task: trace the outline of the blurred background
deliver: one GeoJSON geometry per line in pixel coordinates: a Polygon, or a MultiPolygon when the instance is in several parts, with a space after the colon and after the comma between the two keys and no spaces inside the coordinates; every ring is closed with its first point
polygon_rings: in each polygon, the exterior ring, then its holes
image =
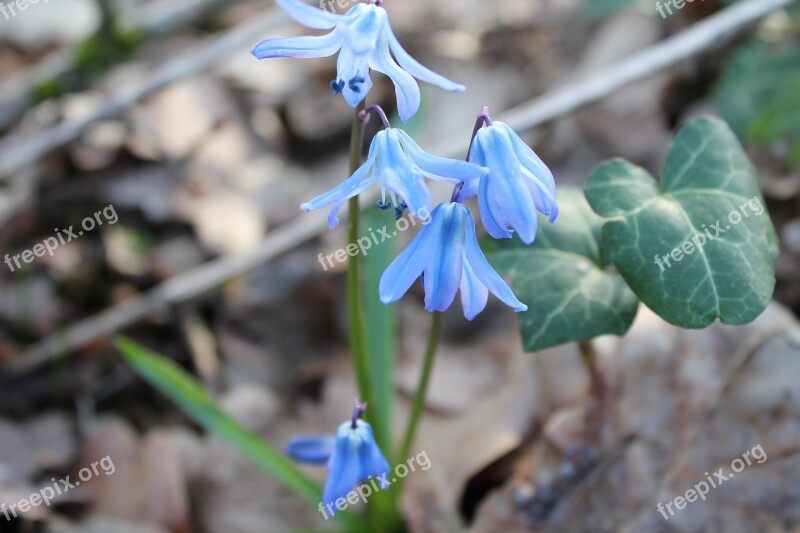
{"type": "MultiPolygon", "coordinates": [[[[345,231],[302,227],[299,204],[345,179],[352,108],[329,92],[335,60],[254,60],[248,51],[263,37],[308,34],[308,30],[286,19],[269,0],[55,0],[24,3],[3,0],[0,12],[0,250],[6,263],[0,267],[0,502],[12,503],[108,455],[116,468],[17,518],[0,516],[0,532],[280,532],[333,526],[212,435],[206,435],[174,406],[136,376],[109,342],[120,331],[194,372],[233,417],[278,447],[296,433],[329,433],[348,416],[355,390],[347,345],[343,265],[324,270],[317,259],[346,245],[345,231]],[[59,336],[61,329],[121,304],[105,320],[90,322],[71,338],[59,336]],[[211,279],[193,268],[227,259],[211,279]],[[289,244],[276,244],[269,236],[283,229],[289,244]],[[249,256],[246,269],[234,261],[249,256]]],[[[457,305],[446,316],[444,336],[415,450],[427,452],[432,467],[409,476],[403,504],[409,531],[800,531],[800,332],[800,18],[796,3],[737,33],[723,46],[699,55],[522,134],[553,170],[558,183],[582,186],[593,167],[613,156],[625,157],[657,175],[677,125],[704,112],[722,116],[739,135],[755,165],[781,245],[774,302],[754,324],[686,331],[670,326],[642,306],[627,337],[603,337],[596,344],[603,391],[594,390],[574,344],[527,355],[522,351],[515,314],[491,299],[487,311],[468,324],[457,305]],[[769,458],[666,521],[655,509],[760,443],[769,458]]],[[[655,0],[385,0],[396,32],[407,49],[424,64],[469,88],[457,96],[423,85],[423,108],[406,128],[425,150],[460,140],[465,154],[475,115],[486,104],[497,114],[542,95],[591,80],[617,62],[691,26],[736,2],[696,1],[663,17],[655,0]]],[[[397,421],[403,423],[418,374],[428,326],[418,285],[397,307],[400,337],[396,350],[397,421]]],[[[391,81],[377,74],[369,99],[395,113],[391,81]]],[[[401,249],[412,230],[391,244],[401,249]]],[[[308,473],[324,480],[324,468],[308,473]]]]}

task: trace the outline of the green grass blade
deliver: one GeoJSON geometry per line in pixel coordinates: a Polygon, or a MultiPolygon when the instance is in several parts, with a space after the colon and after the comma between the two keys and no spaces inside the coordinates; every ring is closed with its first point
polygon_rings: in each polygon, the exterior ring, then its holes
{"type": "MultiPolygon", "coordinates": [[[[361,277],[364,283],[363,300],[364,315],[368,318],[369,326],[366,331],[367,337],[367,347],[370,359],[370,371],[376,405],[369,406],[383,422],[380,426],[381,433],[377,438],[386,457],[392,457],[392,443],[391,434],[394,396],[393,373],[397,332],[397,315],[395,306],[386,306],[381,303],[378,296],[378,287],[381,276],[396,255],[396,246],[394,240],[387,240],[368,250],[363,259],[364,270],[361,277]]],[[[376,230],[385,226],[390,235],[395,230],[393,209],[384,212],[376,209],[369,209],[363,215],[364,221],[362,235],[370,236],[369,228],[376,230]]]]}
{"type": "Polygon", "coordinates": [[[277,479],[302,499],[315,506],[321,501],[322,493],[321,487],[303,473],[286,457],[259,437],[246,429],[220,409],[211,395],[204,390],[198,381],[172,361],[147,349],[124,337],[118,337],[114,343],[139,375],[174,402],[202,427],[218,436],[239,450],[248,458],[277,479]]]}
{"type": "MultiPolygon", "coordinates": [[[[206,392],[198,381],[171,360],[147,349],[125,337],[116,337],[114,343],[134,369],[141,377],[173,401],[195,421],[209,432],[213,433],[237,449],[246,457],[278,480],[299,497],[316,508],[322,499],[322,487],[297,468],[293,462],[258,436],[247,430],[220,409],[212,396],[206,392]]],[[[334,516],[348,531],[357,532],[366,531],[363,519],[348,512],[339,512],[334,516]]]]}

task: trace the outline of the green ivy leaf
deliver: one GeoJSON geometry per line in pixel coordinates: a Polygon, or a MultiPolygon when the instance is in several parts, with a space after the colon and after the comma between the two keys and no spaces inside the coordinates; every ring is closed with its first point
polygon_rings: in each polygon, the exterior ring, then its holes
{"type": "Polygon", "coordinates": [[[578,188],[564,188],[559,190],[560,216],[552,226],[541,215],[536,241],[529,247],[517,239],[497,241],[487,239],[484,244],[487,257],[500,274],[508,280],[518,298],[529,306],[529,310],[520,314],[520,326],[525,350],[531,352],[564,343],[589,339],[602,334],[624,334],[630,326],[637,311],[638,301],[620,276],[607,270],[609,262],[602,254],[599,243],[601,219],[593,213],[578,188]]]}
{"type": "Polygon", "coordinates": [[[755,171],[730,128],[718,118],[704,117],[687,124],[679,131],[670,148],[664,166],[661,188],[647,171],[624,160],[613,160],[600,165],[590,176],[584,191],[594,211],[607,219],[602,227],[602,241],[616,267],[639,298],[668,322],[682,327],[701,328],[708,326],[718,317],[727,324],[749,323],[761,314],[770,301],[775,283],[775,264],[778,252],[776,235],[759,190],[755,171]]]}

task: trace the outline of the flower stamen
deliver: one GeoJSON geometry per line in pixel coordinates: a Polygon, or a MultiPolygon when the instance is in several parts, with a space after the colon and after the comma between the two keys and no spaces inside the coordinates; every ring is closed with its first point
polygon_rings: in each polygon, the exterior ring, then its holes
{"type": "Polygon", "coordinates": [[[366,78],[359,76],[354,76],[348,83],[349,88],[356,93],[360,93],[361,89],[360,85],[366,82],[366,78]]]}
{"type": "Polygon", "coordinates": [[[339,80],[338,83],[335,79],[331,81],[331,87],[333,91],[334,96],[335,96],[342,93],[344,89],[345,85],[345,84],[344,80],[339,80]]]}

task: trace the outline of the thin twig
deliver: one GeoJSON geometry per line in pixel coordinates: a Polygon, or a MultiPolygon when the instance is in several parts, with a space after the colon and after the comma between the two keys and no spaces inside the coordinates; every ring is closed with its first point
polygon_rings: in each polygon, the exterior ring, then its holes
{"type": "Polygon", "coordinates": [[[219,63],[238,51],[249,50],[252,43],[287,20],[283,12],[272,10],[232,29],[221,37],[210,37],[207,44],[196,51],[174,58],[158,68],[154,74],[139,83],[122,88],[109,97],[104,104],[82,118],[59,124],[45,131],[3,141],[0,145],[0,177],[7,176],[81,136],[93,125],[100,121],[119,116],[140,101],[174,83],[206,70],[219,63]]]}
{"type": "MultiPolygon", "coordinates": [[[[106,310],[44,339],[30,348],[3,369],[8,373],[17,374],[28,372],[52,360],[60,353],[67,353],[137,322],[157,310],[201,295],[219,286],[226,281],[283,254],[317,235],[327,227],[327,213],[315,212],[303,216],[271,232],[257,248],[245,253],[212,261],[169,279],[147,293],[106,310]]],[[[722,46],[737,33],[753,25],[777,9],[798,3],[799,0],[750,0],[731,7],[670,38],[648,48],[613,66],[568,87],[556,89],[535,100],[508,111],[499,118],[518,131],[525,131],[594,102],[633,82],[663,70],[699,53],[722,46]]],[[[221,40],[190,56],[170,62],[151,79],[124,95],[116,95],[110,104],[87,119],[66,124],[54,133],[31,139],[19,147],[20,153],[12,160],[14,153],[7,150],[0,151],[0,174],[13,170],[73,139],[76,131],[84,131],[101,116],[107,117],[125,110],[124,106],[158,90],[168,84],[213,63],[213,59],[222,57],[280,19],[272,14],[244,28],[238,28],[221,40]]],[[[454,139],[436,148],[433,152],[455,157],[463,148],[461,139],[454,139]]],[[[363,195],[361,206],[373,202],[377,196],[363,195]]]]}
{"type": "MultiPolygon", "coordinates": [[[[62,79],[75,69],[77,58],[77,49],[73,47],[53,52],[21,74],[13,77],[9,80],[4,80],[0,86],[0,130],[4,129],[20,119],[35,102],[34,93],[37,87],[52,80],[62,79]]],[[[135,9],[130,11],[122,10],[121,17],[129,28],[140,30],[146,38],[150,39],[168,34],[178,26],[195,21],[209,12],[225,4],[226,0],[189,0],[177,3],[172,0],[162,0],[143,7],[137,5],[135,9]]]]}
{"type": "MultiPolygon", "coordinates": [[[[605,98],[623,87],[673,66],[700,53],[718,49],[731,41],[737,36],[779,9],[798,4],[800,0],[749,0],[734,5],[708,18],[696,23],[691,27],[596,73],[592,73],[555,90],[550,91],[541,97],[506,111],[497,120],[507,123],[511,128],[522,131],[528,130],[605,98]]],[[[459,138],[439,146],[440,151],[453,157],[464,148],[459,138]]]]}

